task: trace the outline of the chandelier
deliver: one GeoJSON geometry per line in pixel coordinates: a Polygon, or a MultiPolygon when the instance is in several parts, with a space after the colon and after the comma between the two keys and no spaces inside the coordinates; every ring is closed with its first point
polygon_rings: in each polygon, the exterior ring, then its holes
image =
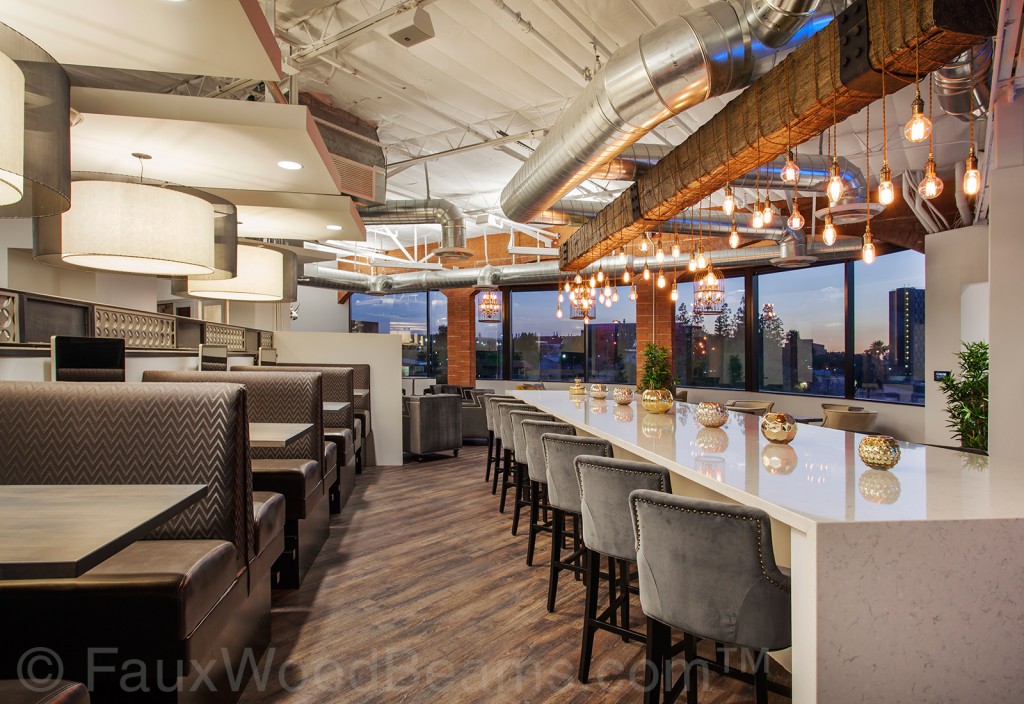
{"type": "Polygon", "coordinates": [[[693,284],[694,288],[693,314],[703,316],[713,316],[722,314],[725,301],[725,291],[724,282],[721,272],[716,270],[710,265],[696,277],[693,284]]]}
{"type": "Polygon", "coordinates": [[[570,319],[577,320],[583,320],[586,325],[596,317],[596,308],[597,298],[596,287],[587,282],[578,273],[569,289],[570,319]]]}
{"type": "Polygon", "coordinates": [[[501,298],[498,292],[494,290],[485,290],[480,295],[478,307],[479,314],[478,318],[478,322],[485,323],[500,323],[502,318],[502,311],[501,298]]]}

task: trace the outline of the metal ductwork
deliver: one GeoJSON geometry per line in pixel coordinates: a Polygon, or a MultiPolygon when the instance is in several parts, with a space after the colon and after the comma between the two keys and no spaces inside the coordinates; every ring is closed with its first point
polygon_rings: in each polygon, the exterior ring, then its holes
{"type": "MultiPolygon", "coordinates": [[[[823,190],[829,176],[829,171],[832,159],[828,155],[801,154],[797,153],[795,160],[801,170],[796,185],[798,190],[823,190]]],[[[731,186],[746,188],[766,188],[769,183],[780,189],[792,189],[793,185],[784,183],[781,178],[781,172],[787,160],[785,155],[767,163],[759,169],[748,173],[732,181],[731,186]]],[[[837,157],[846,197],[850,197],[862,199],[869,181],[864,175],[862,170],[846,157],[837,157]]]]}
{"type": "MultiPolygon", "coordinates": [[[[535,263],[480,267],[457,270],[443,270],[372,276],[338,269],[316,263],[314,272],[300,279],[300,284],[379,295],[456,288],[493,288],[499,286],[514,286],[555,284],[564,276],[555,260],[535,263]]],[[[789,244],[786,237],[780,244],[758,247],[753,249],[717,250],[709,254],[717,268],[764,266],[776,260],[788,260],[796,255],[810,260],[829,259],[840,259],[861,249],[861,241],[856,238],[838,242],[831,247],[807,242],[803,235],[789,235],[789,244]]],[[[605,257],[582,271],[586,275],[602,269],[606,275],[619,278],[628,264],[620,257],[605,257]]],[[[665,256],[664,268],[685,271],[689,260],[688,254],[677,257],[665,256]]]]}
{"type": "Polygon", "coordinates": [[[976,120],[987,114],[991,95],[991,90],[993,63],[993,40],[989,39],[972,49],[965,52],[932,74],[936,98],[943,111],[964,121],[968,120],[971,109],[976,120]],[[972,73],[973,75],[973,96],[972,93],[972,73]]]}
{"type": "Polygon", "coordinates": [[[466,247],[466,226],[462,211],[450,201],[439,199],[389,201],[383,205],[359,208],[359,215],[366,225],[406,225],[436,223],[441,225],[441,247],[430,253],[442,259],[464,259],[473,256],[473,252],[466,247]]]}
{"type": "Polygon", "coordinates": [[[819,258],[808,253],[808,240],[803,232],[788,231],[786,235],[779,242],[779,256],[770,260],[770,264],[778,268],[788,269],[803,268],[816,262],[819,258]]]}
{"type": "Polygon", "coordinates": [[[777,63],[782,53],[796,46],[827,23],[847,0],[730,0],[712,3],[675,18],[647,32],[615,52],[603,68],[563,113],[538,147],[505,188],[501,200],[505,215],[516,222],[529,222],[587,178],[600,166],[609,162],[665,120],[705,100],[746,86],[777,63]]]}
{"type": "Polygon", "coordinates": [[[627,181],[635,181],[642,174],[668,154],[674,148],[666,145],[634,144],[627,148],[615,158],[600,166],[590,174],[589,178],[596,180],[627,181]]]}

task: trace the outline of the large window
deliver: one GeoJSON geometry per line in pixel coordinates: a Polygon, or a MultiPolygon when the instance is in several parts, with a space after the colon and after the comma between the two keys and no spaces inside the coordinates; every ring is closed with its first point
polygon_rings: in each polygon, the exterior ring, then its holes
{"type": "Polygon", "coordinates": [[[837,264],[811,268],[763,274],[757,277],[758,290],[756,316],[760,390],[836,396],[845,396],[845,280],[844,265],[837,264]]]}
{"type": "Polygon", "coordinates": [[[511,291],[511,329],[512,335],[511,380],[571,381],[575,378],[584,376],[585,364],[585,341],[582,320],[570,320],[566,304],[562,319],[556,318],[557,291],[511,291]]]}
{"type": "MultiPolygon", "coordinates": [[[[501,320],[482,322],[478,320],[476,324],[476,338],[475,342],[476,360],[476,375],[478,379],[492,380],[501,379],[503,374],[502,368],[503,360],[503,324],[501,320]]],[[[478,315],[479,307],[483,292],[479,292],[475,298],[474,315],[478,315]]]]}
{"type": "Polygon", "coordinates": [[[924,404],[925,344],[925,263],[923,254],[910,250],[878,257],[871,266],[858,261],[854,265],[854,373],[856,398],[924,404]]]}
{"type": "Polygon", "coordinates": [[[439,383],[447,383],[448,345],[448,303],[447,296],[441,291],[429,291],[428,296],[428,305],[429,351],[430,365],[429,376],[435,377],[439,383]]]}
{"type": "Polygon", "coordinates": [[[381,296],[354,294],[350,300],[350,332],[396,334],[402,337],[402,357],[403,375],[429,377],[446,372],[446,367],[439,370],[434,368],[439,359],[447,360],[447,300],[442,292],[419,292],[381,296]],[[444,349],[431,353],[435,344],[443,345],[444,349]],[[432,320],[430,313],[440,317],[438,322],[432,320]]]}
{"type": "Polygon", "coordinates": [[[714,316],[692,315],[693,282],[681,282],[677,286],[679,300],[676,307],[673,344],[676,377],[682,385],[741,389],[745,387],[746,331],[745,319],[746,301],[745,283],[743,277],[724,278],[725,302],[722,314],[714,316]]]}
{"type": "Polygon", "coordinates": [[[635,384],[636,370],[636,304],[629,299],[630,286],[617,286],[618,301],[609,306],[597,305],[597,319],[586,325],[587,345],[587,377],[588,381],[618,384],[635,384]]]}

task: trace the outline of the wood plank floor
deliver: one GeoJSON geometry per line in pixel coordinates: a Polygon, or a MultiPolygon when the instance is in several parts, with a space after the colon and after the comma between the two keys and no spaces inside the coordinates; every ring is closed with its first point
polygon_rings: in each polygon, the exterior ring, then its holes
{"type": "MultiPolygon", "coordinates": [[[[243,696],[242,702],[509,702],[609,702],[638,703],[642,701],[643,647],[603,632],[597,634],[590,684],[577,682],[583,591],[581,583],[563,577],[555,614],[545,610],[549,540],[541,535],[534,567],[525,566],[526,535],[510,536],[511,512],[501,515],[483,477],[486,448],[465,446],[457,459],[449,457],[392,468],[369,468],[357,478],[357,487],[343,514],[333,519],[331,536],[300,590],[274,595],[272,652],[243,696]]],[[[699,700],[707,704],[754,701],[751,687],[712,674],[699,700]]],[[[634,626],[642,629],[639,605],[634,602],[634,626]]]]}

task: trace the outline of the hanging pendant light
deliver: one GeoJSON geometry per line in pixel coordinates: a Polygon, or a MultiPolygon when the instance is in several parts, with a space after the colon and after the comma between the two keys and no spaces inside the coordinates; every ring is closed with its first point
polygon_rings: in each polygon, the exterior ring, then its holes
{"type": "Polygon", "coordinates": [[[731,225],[731,229],[728,240],[729,246],[733,249],[738,248],[741,242],[739,234],[736,225],[735,219],[733,219],[731,225]]]}
{"type": "MultiPolygon", "coordinates": [[[[869,265],[874,262],[875,256],[875,249],[872,240],[872,236],[870,228],[871,216],[871,210],[870,189],[866,189],[867,196],[865,205],[866,209],[866,214],[865,231],[863,237],[862,258],[865,263],[869,265]]],[[[866,108],[865,145],[865,173],[870,174],[870,104],[866,108]]]]}
{"type": "Polygon", "coordinates": [[[872,239],[872,235],[870,231],[870,224],[868,223],[863,237],[862,256],[862,261],[866,264],[871,265],[875,260],[876,254],[874,245],[872,239]]]}
{"type": "Polygon", "coordinates": [[[936,165],[933,156],[929,155],[925,170],[925,177],[920,183],[918,189],[921,196],[926,199],[932,199],[938,197],[942,192],[944,185],[942,181],[936,174],[936,165]]]}
{"type": "Polygon", "coordinates": [[[751,225],[756,229],[762,229],[764,226],[763,212],[760,209],[760,203],[755,210],[752,217],[751,225]]]}
{"type": "Polygon", "coordinates": [[[657,287],[661,289],[665,288],[667,282],[663,272],[659,271],[657,279],[657,287]]]}
{"type": "Polygon", "coordinates": [[[670,295],[670,299],[673,303],[674,302],[678,301],[678,290],[675,286],[671,290],[670,295]]]}
{"type": "Polygon", "coordinates": [[[826,192],[831,204],[834,205],[842,198],[844,190],[844,186],[840,172],[838,160],[834,157],[830,169],[830,173],[826,188],[826,192]]]}
{"type": "Polygon", "coordinates": [[[612,293],[611,299],[613,303],[618,303],[620,299],[620,298],[616,288],[612,293]]]}
{"type": "Polygon", "coordinates": [[[597,284],[597,280],[596,275],[592,274],[589,280],[589,286],[591,290],[595,289],[597,284]]]}
{"type": "Polygon", "coordinates": [[[646,253],[649,249],[649,245],[648,240],[646,235],[641,237],[640,250],[642,253],[646,253]]]}
{"type": "Polygon", "coordinates": [[[624,284],[628,284],[630,282],[631,276],[629,269],[625,269],[623,273],[622,280],[624,284]]]}
{"type": "MultiPolygon", "coordinates": [[[[501,298],[498,292],[494,290],[485,290],[480,295],[480,301],[478,305],[478,322],[483,323],[500,323],[502,319],[502,311],[501,298]]],[[[559,310],[562,300],[562,295],[560,291],[559,295],[558,306],[559,310]]]]}
{"type": "Polygon", "coordinates": [[[556,311],[556,318],[561,319],[563,316],[561,305],[559,304],[556,311]]]}
{"type": "Polygon", "coordinates": [[[651,273],[647,263],[645,261],[644,268],[642,274],[644,280],[651,280],[651,273]]]}
{"type": "Polygon", "coordinates": [[[791,148],[787,152],[787,159],[780,172],[781,180],[787,184],[795,184],[800,176],[800,169],[794,160],[794,154],[791,148]]]}
{"type": "Polygon", "coordinates": [[[659,237],[659,243],[656,252],[655,257],[657,264],[662,264],[665,258],[665,254],[659,237]]]}
{"type": "Polygon", "coordinates": [[[238,275],[232,279],[216,280],[188,280],[188,294],[194,297],[224,300],[266,302],[282,301],[284,297],[284,273],[286,258],[282,252],[272,248],[253,245],[239,245],[237,253],[238,275]]]}
{"type": "Polygon", "coordinates": [[[704,252],[702,248],[701,248],[697,256],[696,263],[696,267],[699,271],[708,267],[708,262],[704,252]]]}
{"type": "Polygon", "coordinates": [[[578,285],[581,285],[583,281],[581,274],[578,271],[574,279],[574,283],[578,285]]]}
{"type": "Polygon", "coordinates": [[[688,269],[691,273],[697,271],[697,265],[696,256],[695,252],[691,252],[688,262],[688,269]]]}
{"type": "Polygon", "coordinates": [[[963,191],[966,196],[975,196],[981,191],[981,176],[978,166],[978,161],[975,155],[974,116],[975,107],[974,102],[975,97],[974,82],[974,51],[972,47],[968,64],[970,72],[970,86],[971,104],[968,109],[970,136],[970,151],[965,163],[965,171],[963,179],[963,191]]]}
{"type": "Polygon", "coordinates": [[[766,201],[765,207],[763,213],[763,226],[770,226],[773,219],[774,213],[770,202],[766,201]]]}
{"type": "MultiPolygon", "coordinates": [[[[605,277],[603,270],[603,263],[599,268],[596,277],[596,283],[601,283],[604,281],[605,277]]],[[[593,289],[593,284],[592,287],[593,289]]]]}
{"type": "Polygon", "coordinates": [[[722,209],[725,214],[730,216],[735,212],[736,204],[734,196],[730,185],[726,185],[725,189],[722,209]]]}
{"type": "Polygon", "coordinates": [[[619,253],[619,258],[621,263],[624,264],[627,262],[627,255],[624,247],[619,253]]]}
{"type": "Polygon", "coordinates": [[[678,242],[674,241],[671,248],[671,254],[673,258],[677,258],[681,255],[681,250],[678,242]]]}
{"type": "Polygon", "coordinates": [[[637,299],[637,295],[636,291],[635,286],[632,286],[630,292],[629,297],[631,301],[636,301],[637,299]]]}
{"type": "Polygon", "coordinates": [[[932,124],[930,119],[923,114],[924,104],[918,87],[914,100],[912,102],[912,115],[906,124],[904,130],[904,135],[907,140],[913,143],[919,143],[924,141],[930,137],[932,130],[932,124]]]}
{"type": "Polygon", "coordinates": [[[833,222],[831,211],[825,215],[825,223],[822,232],[822,238],[825,245],[831,246],[837,241],[837,232],[833,222]]]}
{"type": "Polygon", "coordinates": [[[881,168],[879,176],[878,199],[879,203],[885,205],[889,205],[893,203],[895,199],[895,190],[894,185],[891,179],[891,171],[888,165],[886,164],[881,168]]]}
{"type": "Polygon", "coordinates": [[[0,135],[4,135],[0,141],[0,206],[12,205],[20,202],[24,195],[24,179],[22,175],[24,167],[25,105],[25,77],[18,65],[4,53],[0,53],[0,135]]]}
{"type": "MultiPolygon", "coordinates": [[[[895,189],[892,180],[891,170],[888,163],[887,148],[888,140],[887,111],[886,70],[883,63],[882,69],[881,84],[882,94],[881,98],[882,114],[883,158],[883,164],[879,174],[878,202],[886,207],[895,201],[895,189]]],[[[880,5],[882,26],[885,26],[884,6],[880,5]]]]}
{"type": "Polygon", "coordinates": [[[801,230],[805,224],[805,218],[800,212],[798,203],[796,199],[794,199],[792,212],[787,220],[787,225],[792,231],[801,230]]]}

